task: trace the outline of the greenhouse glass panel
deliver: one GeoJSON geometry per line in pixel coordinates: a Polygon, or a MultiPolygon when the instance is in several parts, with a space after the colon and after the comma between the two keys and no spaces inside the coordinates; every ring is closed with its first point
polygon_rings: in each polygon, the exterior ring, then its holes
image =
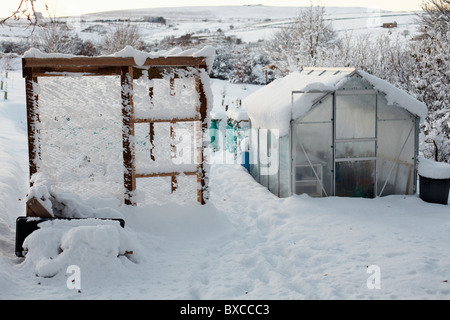
{"type": "Polygon", "coordinates": [[[368,161],[354,161],[336,162],[336,182],[335,188],[336,196],[351,197],[374,198],[375,174],[374,175],[375,167],[375,161],[372,160],[368,161]]]}
{"type": "Polygon", "coordinates": [[[274,194],[278,196],[279,192],[279,155],[280,157],[279,148],[279,143],[278,130],[270,130],[268,135],[269,143],[269,190],[274,194]]]}
{"type": "Polygon", "coordinates": [[[259,182],[259,170],[258,149],[259,151],[258,144],[258,129],[251,129],[249,130],[250,142],[251,145],[250,150],[250,173],[253,177],[255,180],[259,182]]]}
{"type": "Polygon", "coordinates": [[[266,129],[259,129],[259,170],[260,168],[259,174],[260,184],[261,184],[266,187],[268,187],[268,177],[269,169],[268,146],[268,130],[266,129]]]}
{"type": "Polygon", "coordinates": [[[247,137],[248,139],[248,131],[249,125],[248,127],[248,122],[239,122],[236,129],[237,150],[236,154],[239,155],[243,152],[245,151],[245,145],[244,147],[243,142],[247,137]]]}
{"type": "Polygon", "coordinates": [[[293,191],[297,194],[307,193],[311,196],[327,196],[332,195],[333,175],[332,177],[333,163],[333,143],[332,139],[333,135],[332,114],[332,96],[329,96],[318,103],[315,108],[292,126],[293,130],[293,150],[294,162],[293,191]],[[323,108],[325,110],[318,110],[323,108]]]}
{"type": "Polygon", "coordinates": [[[366,90],[373,89],[373,87],[369,82],[358,75],[352,75],[354,76],[350,77],[340,89],[345,90],[366,90]]]}
{"type": "Polygon", "coordinates": [[[416,129],[415,117],[404,109],[387,105],[387,102],[383,95],[379,95],[378,104],[378,130],[377,175],[377,195],[381,196],[393,194],[410,194],[414,192],[414,181],[415,149],[416,143],[415,139],[416,129]]]}
{"type": "Polygon", "coordinates": [[[316,103],[315,105],[309,112],[295,122],[301,123],[308,122],[313,122],[332,121],[333,115],[333,105],[332,107],[333,101],[332,96],[328,94],[316,103]]]}
{"type": "Polygon", "coordinates": [[[358,158],[371,157],[375,157],[375,141],[352,141],[350,142],[336,142],[336,158],[358,158]]]}
{"type": "Polygon", "coordinates": [[[280,167],[279,176],[279,191],[280,197],[287,197],[291,195],[290,188],[290,180],[291,182],[290,175],[290,146],[289,135],[285,135],[279,139],[280,151],[280,159],[279,157],[280,164],[279,169],[280,167]]]}
{"type": "Polygon", "coordinates": [[[368,138],[375,138],[376,114],[376,95],[370,94],[356,94],[354,95],[340,95],[336,96],[336,139],[343,139],[368,138]]]}

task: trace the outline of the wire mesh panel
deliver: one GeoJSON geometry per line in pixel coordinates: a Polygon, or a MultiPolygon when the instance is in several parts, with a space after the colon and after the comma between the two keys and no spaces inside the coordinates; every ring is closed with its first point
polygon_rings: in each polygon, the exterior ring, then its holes
{"type": "Polygon", "coordinates": [[[135,124],[135,165],[137,174],[150,174],[180,172],[191,172],[196,170],[199,163],[198,158],[200,150],[196,147],[196,143],[199,122],[182,122],[172,123],[168,122],[148,123],[139,123],[135,124]]]}
{"type": "Polygon", "coordinates": [[[157,119],[161,120],[184,119],[193,118],[198,111],[199,101],[199,96],[196,87],[198,73],[196,69],[192,68],[185,70],[181,69],[164,71],[157,72],[157,78],[152,78],[153,74],[151,70],[143,70],[143,75],[133,81],[133,97],[135,109],[135,115],[136,119],[157,119]]]}
{"type": "Polygon", "coordinates": [[[133,57],[27,57],[23,59],[23,71],[26,87],[27,121],[30,177],[37,172],[46,173],[55,192],[73,192],[84,198],[111,194],[123,200],[125,204],[136,204],[139,194],[147,195],[139,198],[145,203],[180,200],[190,199],[204,204],[207,196],[207,171],[204,139],[207,130],[210,89],[208,85],[207,62],[205,57],[177,56],[166,57],[148,57],[143,64],[137,65],[133,57]]]}
{"type": "Polygon", "coordinates": [[[136,122],[134,126],[135,135],[136,202],[140,204],[157,203],[196,201],[199,188],[197,181],[197,174],[201,160],[201,126],[199,110],[200,103],[198,89],[198,70],[191,68],[185,70],[178,70],[176,74],[170,70],[156,71],[151,69],[143,71],[142,76],[134,80],[133,91],[133,99],[136,122]]]}
{"type": "Polygon", "coordinates": [[[116,76],[86,77],[72,76],[39,77],[38,87],[39,99],[39,114],[38,132],[40,160],[38,164],[38,171],[46,174],[55,192],[72,192],[84,198],[108,194],[116,196],[119,200],[123,198],[124,191],[123,172],[122,121],[120,77],[116,76]]]}
{"type": "Polygon", "coordinates": [[[176,175],[174,189],[172,183],[172,176],[165,176],[141,178],[136,180],[136,202],[138,206],[150,204],[155,204],[162,205],[170,202],[179,204],[196,201],[197,195],[198,184],[196,175],[176,175]]]}

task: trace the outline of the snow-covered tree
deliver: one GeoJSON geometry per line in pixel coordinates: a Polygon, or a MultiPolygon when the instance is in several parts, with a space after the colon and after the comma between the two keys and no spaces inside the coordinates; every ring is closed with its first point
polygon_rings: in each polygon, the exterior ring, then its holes
{"type": "Polygon", "coordinates": [[[228,80],[229,76],[232,71],[233,66],[235,59],[235,55],[226,48],[222,47],[216,47],[216,54],[211,73],[211,77],[214,78],[224,80],[228,80]]]}
{"type": "Polygon", "coordinates": [[[418,99],[424,102],[428,107],[428,114],[422,129],[423,140],[422,151],[426,157],[436,159],[434,160],[450,163],[450,46],[448,37],[440,33],[435,33],[432,35],[428,35],[423,39],[412,44],[413,48],[412,54],[415,62],[415,71],[412,80],[413,89],[416,94],[418,99]]]}
{"type": "Polygon", "coordinates": [[[263,68],[270,64],[269,59],[265,56],[259,52],[259,48],[246,46],[242,46],[234,51],[235,57],[231,65],[231,70],[228,79],[233,83],[256,84],[265,84],[265,74],[263,68]]]}
{"type": "Polygon", "coordinates": [[[333,48],[339,44],[339,39],[330,22],[326,20],[325,7],[311,5],[309,8],[301,11],[299,15],[292,24],[279,30],[275,35],[273,41],[270,42],[266,52],[271,55],[274,62],[282,73],[287,73],[291,71],[296,70],[305,65],[314,66],[322,62],[321,55],[327,49],[333,48]]]}
{"type": "Polygon", "coordinates": [[[420,16],[421,28],[423,32],[428,33],[432,30],[432,32],[439,33],[442,35],[448,35],[450,28],[450,0],[425,0],[422,5],[422,9],[424,13],[420,16]]]}
{"type": "Polygon", "coordinates": [[[438,161],[450,163],[450,0],[425,0],[422,5],[423,13],[420,17],[419,37],[412,41],[408,49],[412,60],[410,64],[412,69],[409,79],[411,93],[428,106],[428,114],[421,128],[421,150],[426,157],[438,161]]]}

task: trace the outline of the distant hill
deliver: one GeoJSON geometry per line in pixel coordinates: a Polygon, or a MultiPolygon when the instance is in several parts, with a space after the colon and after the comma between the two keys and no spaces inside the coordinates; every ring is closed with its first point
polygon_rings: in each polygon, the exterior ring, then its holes
{"type": "MultiPolygon", "coordinates": [[[[139,28],[146,41],[157,41],[169,36],[178,37],[188,34],[195,37],[210,37],[219,31],[226,36],[235,36],[245,42],[253,42],[270,39],[276,30],[291,23],[304,7],[275,7],[259,5],[255,6],[209,6],[158,8],[148,8],[128,10],[109,11],[59,18],[60,22],[65,20],[83,39],[95,40],[101,35],[106,33],[117,23],[128,21],[139,24],[139,28]]],[[[353,35],[368,34],[372,35],[383,32],[406,34],[414,34],[417,28],[416,23],[417,12],[401,12],[375,11],[371,9],[359,7],[325,7],[326,17],[332,24],[335,30],[339,33],[347,32],[353,35]],[[382,27],[383,23],[396,23],[397,27],[388,30],[382,27]]],[[[11,28],[0,28],[0,41],[5,40],[9,41],[29,37],[29,32],[27,20],[11,21],[11,28]]]]}

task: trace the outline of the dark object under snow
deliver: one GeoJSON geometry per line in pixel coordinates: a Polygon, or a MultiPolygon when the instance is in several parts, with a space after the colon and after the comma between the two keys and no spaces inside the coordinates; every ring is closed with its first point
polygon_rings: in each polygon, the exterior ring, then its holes
{"type": "Polygon", "coordinates": [[[244,151],[243,153],[242,151],[242,164],[241,164],[249,173],[250,171],[249,154],[249,152],[248,151],[244,151]]]}
{"type": "Polygon", "coordinates": [[[448,204],[448,199],[450,187],[450,179],[434,179],[426,177],[419,175],[419,194],[421,199],[427,202],[441,204],[448,204]]]}
{"type": "MultiPolygon", "coordinates": [[[[58,219],[64,219],[68,220],[77,219],[79,218],[47,218],[25,217],[21,216],[16,219],[16,235],[15,252],[16,256],[20,257],[24,257],[24,250],[22,246],[25,239],[27,237],[34,231],[40,227],[38,225],[42,222],[58,219]]],[[[118,221],[123,229],[125,226],[125,221],[122,219],[118,219],[100,218],[98,219],[105,220],[111,220],[118,221]]]]}

